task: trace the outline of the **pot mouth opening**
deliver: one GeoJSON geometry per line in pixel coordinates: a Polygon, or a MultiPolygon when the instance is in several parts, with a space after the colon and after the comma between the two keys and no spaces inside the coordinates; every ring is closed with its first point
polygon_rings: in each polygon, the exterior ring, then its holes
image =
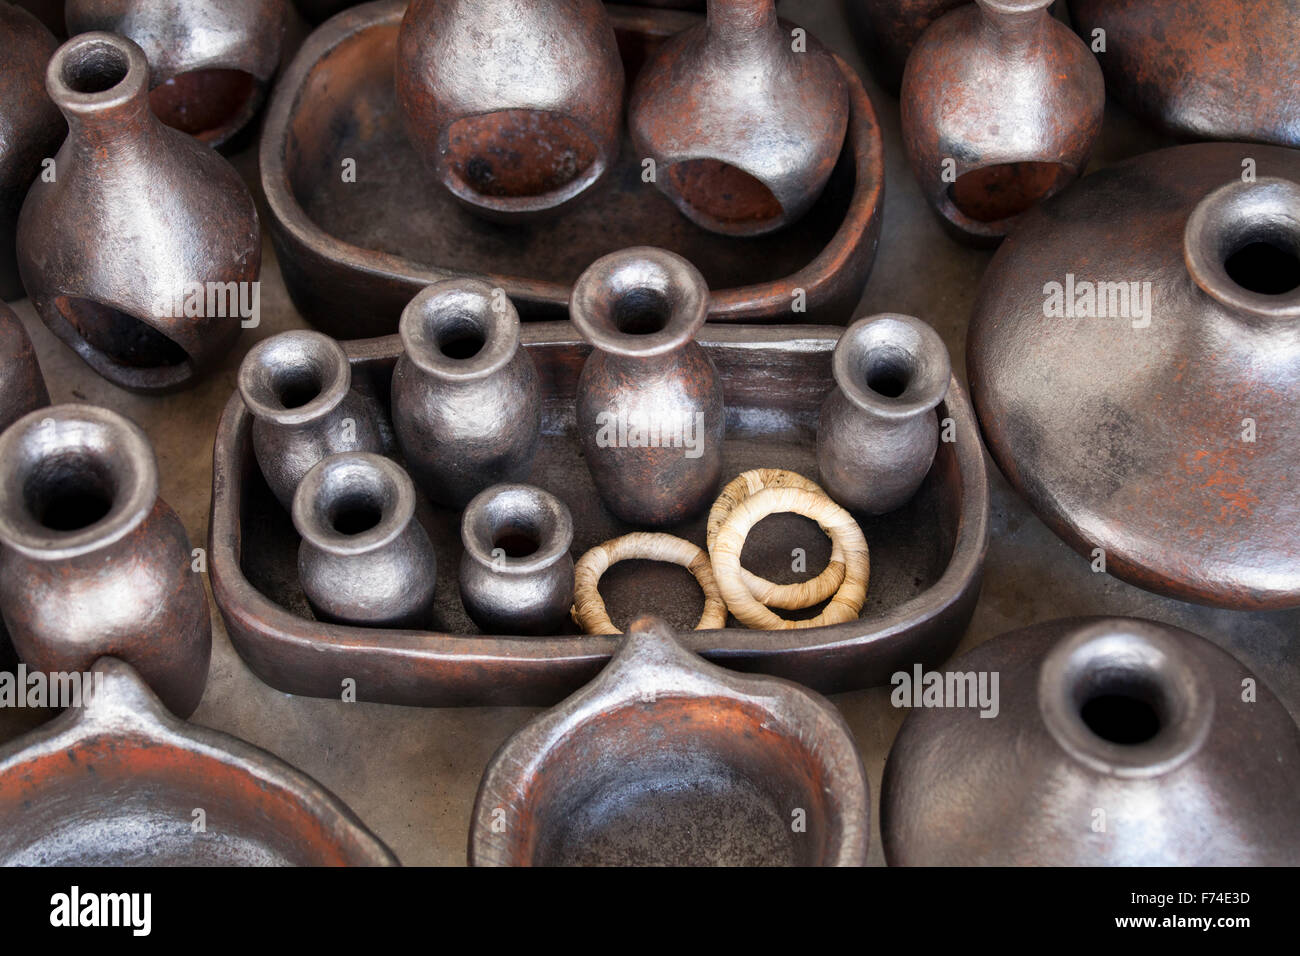
{"type": "Polygon", "coordinates": [[[291,508],[293,522],[300,536],[322,551],[341,556],[360,555],[384,546],[400,535],[414,518],[415,506],[414,488],[408,476],[398,465],[380,455],[359,452],[334,455],[319,462],[304,477],[295,492],[291,508]]]}
{"type": "Polygon", "coordinates": [[[709,293],[704,278],[694,266],[679,255],[654,247],[634,247],[602,257],[585,270],[573,287],[570,303],[571,319],[585,339],[601,352],[633,358],[646,358],[676,351],[692,340],[707,318],[709,293]]]}
{"type": "Polygon", "coordinates": [[[457,381],[484,378],[505,367],[515,355],[519,345],[519,321],[517,312],[503,289],[492,287],[478,280],[453,279],[434,283],[417,294],[404,310],[399,325],[404,353],[420,369],[440,379],[457,381]]]}
{"type": "Polygon", "coordinates": [[[771,188],[758,177],[737,166],[716,158],[696,158],[672,162],[664,171],[660,187],[687,217],[706,229],[721,234],[737,236],[755,236],[776,230],[785,224],[786,210],[771,188]]]}
{"type": "Polygon", "coordinates": [[[905,418],[926,412],[936,407],[946,396],[951,376],[951,362],[945,345],[934,330],[914,317],[897,314],[884,314],[857,320],[844,332],[836,348],[832,362],[835,381],[849,400],[868,413],[888,418],[905,418]]]}
{"type": "Polygon", "coordinates": [[[964,173],[948,186],[947,195],[953,207],[963,216],[981,225],[990,227],[1011,221],[1056,193],[1073,179],[1076,171],[1065,163],[1042,161],[1018,161],[984,166],[964,173]]]}
{"type": "Polygon", "coordinates": [[[140,317],[107,304],[86,298],[59,294],[51,301],[55,312],[62,323],[65,337],[71,336],[70,345],[99,372],[117,383],[129,387],[161,390],[177,386],[192,378],[195,371],[193,361],[184,347],[140,317]]]}
{"type": "Polygon", "coordinates": [[[51,98],[63,111],[78,115],[86,115],[121,106],[145,97],[148,85],[148,65],[142,50],[130,39],[111,33],[96,31],[74,36],[59,47],[48,62],[46,73],[46,87],[51,98]]]}
{"type": "Polygon", "coordinates": [[[339,344],[323,334],[305,330],[280,333],[257,344],[245,357],[239,369],[238,386],[244,402],[255,417],[283,425],[302,424],[316,419],[337,407],[351,387],[351,369],[345,353],[339,344]]]}
{"type": "Polygon", "coordinates": [[[503,484],[490,487],[476,496],[467,506],[462,518],[462,542],[468,554],[480,564],[502,573],[525,573],[544,569],[569,554],[573,536],[573,525],[570,512],[558,498],[539,488],[523,484],[503,484]]]}
{"type": "Polygon", "coordinates": [[[149,91],[150,108],[160,121],[205,143],[216,144],[225,140],[244,124],[254,111],[260,86],[256,77],[247,71],[227,68],[207,68],[183,72],[168,78],[149,91]]]}

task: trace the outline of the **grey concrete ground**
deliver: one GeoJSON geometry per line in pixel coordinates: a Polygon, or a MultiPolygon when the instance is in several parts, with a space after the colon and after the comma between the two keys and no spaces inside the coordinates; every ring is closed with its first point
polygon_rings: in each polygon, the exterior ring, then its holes
{"type": "MultiPolygon", "coordinates": [[[[418,709],[293,697],[261,684],[234,652],[214,607],[214,653],[206,695],[192,720],[254,742],[313,776],[340,796],[407,864],[463,865],[472,801],[480,775],[495,749],[536,711],[526,708],[418,709]]],[[[1283,699],[1293,715],[1300,715],[1300,611],[1248,614],[1209,609],[1151,595],[1090,569],[1088,563],[1055,538],[1010,490],[992,463],[992,533],[983,594],[961,649],[966,650],[1006,630],[1061,616],[1106,613],[1135,614],[1182,626],[1207,636],[1237,655],[1283,699]]],[[[899,138],[898,102],[875,86],[855,46],[837,0],[791,0],[782,4],[783,15],[802,23],[853,64],[865,78],[885,134],[887,183],[882,246],[858,314],[895,310],[918,315],[940,330],[959,369],[964,368],[965,329],[976,286],[990,254],[965,248],[948,239],[930,213],[908,171],[899,138]]],[[[233,391],[239,359],[259,338],[304,324],[289,302],[269,240],[265,243],[261,328],[246,333],[219,371],[188,392],[164,398],[144,398],[123,392],[99,379],[43,327],[26,301],[16,306],[35,343],[54,401],[87,401],[115,407],[144,426],[158,451],[162,495],[177,509],[195,544],[206,543],[213,435],[219,413],[233,391]]],[[[905,713],[890,707],[887,687],[834,697],[855,735],[876,797],[888,748],[905,713]]],[[[1096,162],[1103,164],[1164,144],[1111,104],[1096,162]]],[[[0,713],[0,741],[14,737],[36,714],[0,713]]],[[[248,148],[234,159],[257,194],[256,150],[248,148]]],[[[872,863],[883,863],[873,801],[872,863]]]]}

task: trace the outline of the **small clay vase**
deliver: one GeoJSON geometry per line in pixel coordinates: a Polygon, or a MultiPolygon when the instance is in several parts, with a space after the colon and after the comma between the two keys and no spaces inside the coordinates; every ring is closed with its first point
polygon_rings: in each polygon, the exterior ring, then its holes
{"type": "Polygon", "coordinates": [[[836,387],[822,404],[817,433],[817,460],[822,483],[831,497],[845,507],[864,514],[885,514],[905,504],[916,492],[927,475],[937,450],[939,428],[935,409],[946,396],[951,377],[951,362],[945,344],[934,330],[916,318],[898,314],[883,314],[860,319],[844,330],[831,360],[836,387]]]}
{"type": "Polygon", "coordinates": [[[587,191],[615,161],[619,146],[624,83],[623,65],[609,16],[600,0],[559,0],[525,4],[512,0],[413,0],[404,15],[396,42],[396,98],[409,138],[439,182],[471,211],[490,218],[514,220],[556,210],[587,191]]]}
{"type": "Polygon", "coordinates": [[[431,500],[444,507],[461,508],[483,489],[495,484],[527,479],[539,444],[542,406],[538,374],[533,359],[519,344],[519,317],[508,297],[479,280],[451,278],[422,289],[404,310],[398,328],[404,351],[395,364],[391,390],[394,430],[413,478],[431,500]]]}
{"type": "Polygon", "coordinates": [[[298,556],[299,581],[316,616],[327,621],[374,627],[422,628],[429,624],[436,583],[436,555],[427,534],[415,516],[415,489],[407,473],[391,460],[371,453],[350,452],[331,456],[318,463],[304,477],[293,497],[292,520],[301,538],[298,556]]]}
{"type": "Polygon", "coordinates": [[[632,525],[654,527],[671,525],[696,515],[712,502],[721,476],[725,414],[722,388],[712,360],[693,339],[706,320],[709,293],[701,273],[683,257],[654,247],[635,247],[600,258],[575,282],[570,301],[571,320],[594,349],[584,364],[577,388],[576,421],[584,456],[599,495],[611,513],[632,525]]]}
{"type": "Polygon", "coordinates": [[[464,548],[459,575],[460,595],[466,611],[479,629],[488,634],[527,635],[555,633],[566,619],[574,599],[574,563],[570,552],[573,536],[573,520],[567,507],[554,496],[539,488],[521,484],[500,484],[484,490],[469,503],[462,518],[461,535],[464,548]]]}
{"type": "Polygon", "coordinates": [[[851,25],[860,33],[869,54],[864,58],[878,81],[890,93],[898,95],[907,58],[915,44],[930,24],[948,12],[971,0],[843,0],[851,25]]]}
{"type": "Polygon", "coordinates": [[[954,237],[975,245],[997,245],[1024,212],[1076,179],[1085,169],[1100,130],[1105,98],[1104,82],[1095,58],[1082,41],[1047,11],[1053,0],[978,0],[944,15],[926,30],[908,58],[900,99],[903,138],[911,168],[926,197],[954,237]]]}
{"type": "Polygon", "coordinates": [[[287,12],[286,0],[223,0],[198,4],[188,0],[67,0],[65,11],[70,35],[98,30],[123,35],[141,46],[150,67],[150,109],[164,123],[215,147],[228,141],[256,115],[278,68],[287,12]]]}
{"type": "Polygon", "coordinates": [[[55,179],[39,179],[28,194],[18,225],[18,259],[24,285],[43,321],[101,375],[120,387],[139,392],[162,392],[187,386],[229,351],[243,324],[257,323],[261,247],[257,213],[246,185],[226,160],[201,143],[160,123],[148,109],[148,65],[140,48],[127,38],[105,33],[85,33],[65,42],[48,62],[46,88],[69,122],[69,134],[55,159],[55,179]]]}
{"type": "Polygon", "coordinates": [[[158,471],[153,451],[142,429],[113,411],[89,405],[63,404],[30,412],[0,435],[0,608],[17,652],[31,668],[45,672],[87,671],[97,658],[109,654],[131,663],[174,714],[187,717],[197,707],[206,682],[211,646],[210,615],[200,572],[193,569],[191,546],[178,515],[158,495],[158,471]]]}
{"type": "Polygon", "coordinates": [[[59,43],[37,18],[25,10],[0,0],[0,299],[11,300],[22,298],[24,294],[16,260],[15,239],[19,214],[28,189],[41,172],[44,159],[53,157],[66,133],[66,127],[58,110],[46,94],[44,84],[45,66],[59,43]]]}
{"type": "MultiPolygon", "coordinates": [[[[1279,700],[1234,657],[1193,633],[1155,622],[1128,618],[1085,618],[1041,624],[994,638],[950,663],[948,672],[974,676],[987,687],[983,701],[914,708],[901,727],[885,767],[881,797],[881,832],[890,865],[1099,866],[1255,866],[1300,864],[1300,731],[1279,700]]],[[[925,700],[915,687],[905,705],[925,700]]]]}
{"type": "Polygon", "coordinates": [[[330,337],[310,330],[293,330],[267,338],[250,350],[239,367],[238,384],[242,399],[254,418],[252,429],[253,449],[263,476],[279,501],[288,509],[299,482],[316,463],[333,454],[349,451],[382,452],[382,440],[375,421],[373,405],[351,388],[351,366],[343,349],[330,337]]]}
{"type": "Polygon", "coordinates": [[[11,309],[0,303],[0,432],[32,410],[48,405],[50,401],[47,389],[34,349],[23,325],[11,309]]]}
{"type": "Polygon", "coordinates": [[[629,126],[638,155],[655,160],[655,183],[687,217],[705,229],[726,235],[751,236],[774,231],[799,219],[818,198],[841,153],[849,117],[848,87],[839,64],[812,36],[793,37],[791,25],[777,20],[774,0],[708,0],[706,21],[669,39],[638,74],[629,103],[629,126]]]}

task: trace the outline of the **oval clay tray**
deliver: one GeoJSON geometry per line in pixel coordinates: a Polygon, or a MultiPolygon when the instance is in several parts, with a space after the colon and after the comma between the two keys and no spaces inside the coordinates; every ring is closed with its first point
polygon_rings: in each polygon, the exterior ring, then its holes
{"type": "MultiPolygon", "coordinates": [[[[251,418],[237,392],[222,415],[215,441],[210,556],[212,589],[237,652],[264,681],[283,692],[339,698],[346,680],[354,680],[357,699],[416,705],[554,704],[595,675],[618,646],[618,637],[583,635],[568,621],[566,633],[542,637],[479,634],[461,606],[456,579],[460,559],[459,512],[421,504],[417,512],[437,550],[438,579],[433,631],[370,629],[315,621],[297,579],[298,535],[262,477],[251,448],[251,418]]],[[[676,566],[636,561],[615,565],[602,578],[601,589],[615,624],[623,629],[640,613],[665,617],[685,647],[733,669],[773,673],[829,693],[886,683],[893,672],[917,662],[938,664],[955,648],[974,610],[987,544],[989,501],[982,447],[969,401],[955,378],[938,414],[955,422],[956,441],[942,444],[920,492],[904,507],[885,517],[857,516],[870,546],[871,578],[861,618],[844,624],[800,630],[760,631],[733,625],[721,630],[693,631],[704,602],[694,578],[676,566]]],[[[816,478],[815,435],[819,407],[833,384],[829,365],[839,330],[812,326],[755,327],[707,326],[699,339],[719,370],[728,409],[723,480],[755,467],[783,467],[816,478]]],[[[574,555],[634,528],[616,521],[600,503],[580,452],[572,411],[577,380],[589,349],[569,323],[525,323],[521,338],[537,362],[544,394],[543,440],[529,480],[558,496],[574,514],[574,555]]],[[[746,568],[781,583],[816,575],[829,558],[830,544],[814,523],[798,516],[776,514],[754,527],[743,554],[746,568]],[[807,554],[802,574],[792,570],[796,548],[807,554]]],[[[401,346],[395,336],[347,344],[356,389],[373,400],[386,429],[391,371],[401,346]]],[[[705,514],[669,530],[703,547],[705,514]]],[[[818,606],[798,614],[814,617],[818,606]]]]}
{"type": "MultiPolygon", "coordinates": [[[[451,276],[473,275],[505,290],[524,318],[565,318],[571,283],[601,255],[635,245],[655,245],[680,253],[702,270],[712,290],[709,319],[717,321],[790,321],[797,290],[803,290],[806,313],[818,322],[843,323],[850,315],[867,280],[878,241],[884,177],[882,139],[869,98],[854,71],[840,60],[850,88],[851,118],[843,154],[821,198],[800,222],[769,236],[741,240],[712,234],[689,222],[653,184],[642,182],[641,164],[625,131],[619,158],[585,198],[551,218],[534,223],[505,225],[481,220],[462,208],[425,170],[403,132],[394,94],[394,45],[406,3],[386,0],[345,10],[312,33],[277,85],[261,140],[260,165],[272,236],[283,275],[296,308],[314,325],[340,339],[395,333],[401,309],[424,285],[451,276]],[[343,181],[346,160],[355,162],[355,181],[343,181]]],[[[677,11],[610,7],[629,79],[662,40],[699,21],[699,15],[677,11]]]]}

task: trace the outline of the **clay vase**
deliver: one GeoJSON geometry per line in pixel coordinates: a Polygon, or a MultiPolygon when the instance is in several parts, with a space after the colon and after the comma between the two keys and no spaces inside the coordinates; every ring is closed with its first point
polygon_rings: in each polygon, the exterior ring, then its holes
{"type": "Polygon", "coordinates": [[[907,58],[917,41],[931,23],[950,11],[971,0],[843,0],[847,16],[867,48],[866,62],[881,85],[892,94],[898,95],[907,58]]]}
{"type": "Polygon", "coordinates": [[[842,150],[849,117],[848,87],[837,60],[812,36],[792,37],[792,25],[777,20],[774,0],[709,0],[706,21],[667,40],[638,74],[629,103],[629,126],[638,155],[655,160],[655,183],[691,221],[715,233],[749,237],[770,232],[798,220],[818,198],[842,150]]]}
{"type": "Polygon", "coordinates": [[[421,490],[436,504],[459,509],[483,489],[495,484],[527,479],[539,444],[542,406],[538,373],[532,358],[520,345],[518,314],[506,296],[480,280],[450,279],[426,287],[406,306],[398,326],[403,349],[394,369],[391,394],[394,429],[408,468],[421,490]]]}
{"type": "Polygon", "coordinates": [[[33,15],[18,7],[0,0],[0,300],[22,299],[24,293],[16,261],[15,241],[18,218],[27,191],[41,172],[43,160],[54,155],[67,130],[57,109],[46,94],[44,84],[45,66],[58,44],[54,37],[33,15]]]}
{"type": "Polygon", "coordinates": [[[502,745],[486,769],[475,800],[468,855],[471,866],[644,865],[739,865],[862,866],[867,860],[871,803],[867,778],[851,733],[837,710],[825,698],[781,678],[738,674],[707,662],[678,644],[669,625],[657,618],[643,616],[632,623],[612,659],[594,680],[557,706],[533,719],[502,745]]]}
{"type": "Polygon", "coordinates": [[[926,30],[908,58],[900,99],[903,138],[911,168],[927,199],[954,237],[975,245],[995,245],[1014,227],[1020,215],[1082,175],[1100,130],[1106,92],[1101,72],[1087,45],[1047,12],[1052,0],[978,0],[944,15],[926,30]]]}
{"type": "Polygon", "coordinates": [[[287,11],[286,0],[223,0],[198,4],[187,0],[68,0],[65,10],[70,34],[101,31],[123,35],[140,46],[150,66],[149,102],[152,112],[164,123],[215,147],[228,141],[256,115],[278,68],[287,11]]]}
{"type": "Polygon", "coordinates": [[[301,538],[298,556],[299,581],[315,614],[322,620],[365,626],[422,628],[428,625],[435,593],[436,555],[427,534],[415,517],[415,489],[408,475],[393,461],[371,453],[349,452],[325,458],[309,471],[296,490],[292,506],[293,523],[301,538]]]}
{"type": "Polygon", "coordinates": [[[472,212],[494,219],[515,220],[557,210],[587,191],[613,163],[618,152],[624,83],[623,67],[609,16],[600,0],[553,0],[541,3],[520,3],[515,0],[412,0],[397,33],[396,97],[408,136],[438,181],[472,212]]]}
{"type": "Polygon", "coordinates": [[[141,428],[114,412],[90,405],[64,404],[29,412],[0,435],[0,609],[16,650],[30,668],[44,672],[87,671],[97,658],[109,654],[132,664],[173,713],[186,717],[197,707],[206,682],[211,646],[211,623],[201,573],[193,569],[190,543],[178,515],[158,496],[158,471],[153,451],[141,428]]]}
{"type": "Polygon", "coordinates": [[[996,711],[978,706],[922,706],[907,715],[891,751],[882,780],[881,829],[887,861],[892,865],[1249,866],[1300,864],[1300,731],[1278,699],[1235,658],[1203,638],[1171,626],[1130,618],[1085,618],[1041,624],[997,637],[953,661],[947,671],[990,681],[997,675],[996,711]]]}
{"type": "Polygon", "coordinates": [[[571,320],[593,348],[582,369],[576,396],[576,423],[584,455],[596,488],[606,507],[622,521],[645,528],[671,525],[696,515],[713,501],[721,475],[725,414],[722,388],[712,360],[694,340],[706,320],[709,293],[701,273],[685,259],[664,249],[636,247],[601,257],[575,282],[570,301],[571,320]]]}
{"type": "Polygon", "coordinates": [[[926,323],[907,315],[883,314],[860,319],[847,328],[837,344],[831,363],[836,386],[822,404],[817,433],[817,459],[822,484],[833,499],[845,507],[864,514],[883,514],[901,507],[915,494],[928,473],[938,447],[939,427],[935,410],[947,394],[951,376],[951,361],[942,339],[926,323]]]}
{"type": "Polygon", "coordinates": [[[187,387],[230,349],[243,323],[257,323],[261,248],[257,214],[247,187],[227,161],[201,143],[161,124],[150,111],[147,94],[148,67],[141,49],[126,38],[104,33],[85,33],[64,43],[49,62],[46,88],[69,122],[69,134],[56,158],[56,179],[38,181],[29,192],[19,220],[18,257],[24,284],[43,321],[100,375],[127,390],[154,393],[187,387]]]}
{"type": "Polygon", "coordinates": [[[238,385],[242,399],[253,416],[252,437],[255,456],[269,487],[286,509],[290,507],[297,485],[316,463],[333,454],[349,451],[382,452],[382,443],[372,402],[351,389],[351,366],[344,351],[335,340],[315,331],[293,330],[265,339],[248,352],[239,368],[238,385]]]}
{"type": "Polygon", "coordinates": [[[0,433],[19,418],[31,411],[49,404],[49,394],[34,349],[23,325],[11,309],[0,303],[0,433]]]}
{"type": "Polygon", "coordinates": [[[567,507],[554,496],[539,488],[520,484],[500,484],[482,491],[466,507],[460,527],[464,549],[459,574],[460,597],[465,610],[480,630],[487,634],[528,635],[555,633],[566,620],[574,599],[574,563],[570,552],[573,536],[573,520],[567,507]]]}

